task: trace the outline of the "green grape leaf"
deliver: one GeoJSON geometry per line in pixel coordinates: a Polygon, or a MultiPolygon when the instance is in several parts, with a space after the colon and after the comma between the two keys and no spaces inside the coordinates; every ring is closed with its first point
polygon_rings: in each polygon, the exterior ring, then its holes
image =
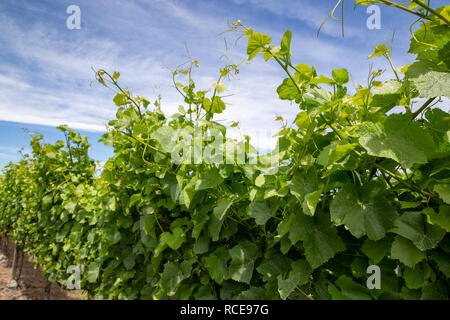
{"type": "Polygon", "coordinates": [[[254,244],[248,241],[244,241],[230,249],[229,253],[232,259],[229,266],[229,272],[231,279],[239,282],[243,282],[249,284],[253,274],[254,264],[255,259],[259,256],[260,252],[258,247],[254,244]]]}
{"type": "Polygon", "coordinates": [[[254,218],[257,224],[260,225],[264,225],[269,219],[275,215],[277,208],[276,206],[271,206],[266,202],[252,202],[249,206],[248,210],[248,214],[253,218],[254,218]]]}
{"type": "Polygon", "coordinates": [[[439,251],[432,251],[431,256],[431,257],[436,263],[440,271],[448,278],[450,278],[450,256],[447,254],[443,253],[439,251]]]}
{"type": "Polygon", "coordinates": [[[318,163],[326,168],[340,160],[350,153],[358,144],[351,144],[341,141],[334,141],[322,150],[318,157],[316,161],[318,163]]]}
{"type": "Polygon", "coordinates": [[[264,288],[256,287],[250,287],[250,289],[248,290],[242,291],[236,298],[236,300],[264,300],[265,294],[265,290],[264,288]]]}
{"type": "Polygon", "coordinates": [[[289,232],[289,240],[294,244],[301,240],[305,249],[305,253],[307,260],[313,269],[315,269],[336,255],[336,253],[346,250],[343,242],[337,234],[335,227],[331,224],[326,216],[320,216],[310,217],[300,213],[294,215],[289,232]]]}
{"type": "Polygon", "coordinates": [[[361,251],[368,257],[370,258],[373,263],[374,264],[378,264],[386,255],[389,251],[392,245],[392,241],[393,241],[392,237],[386,236],[387,237],[381,239],[377,241],[366,239],[362,247],[361,246],[361,251]]]}
{"type": "Polygon", "coordinates": [[[428,157],[433,151],[435,146],[432,137],[414,121],[411,121],[411,116],[402,114],[392,114],[386,118],[382,124],[377,124],[370,122],[365,122],[358,128],[359,142],[367,151],[371,156],[383,157],[392,159],[398,162],[403,166],[409,168],[416,163],[421,164],[428,162],[428,157]]]}
{"type": "Polygon", "coordinates": [[[215,207],[213,212],[215,217],[219,220],[221,221],[224,219],[227,212],[233,203],[233,202],[234,201],[225,199],[226,200],[221,200],[218,202],[216,207],[215,207]]]}
{"type": "Polygon", "coordinates": [[[279,275],[284,273],[288,271],[290,266],[291,260],[284,255],[280,254],[275,254],[268,259],[264,261],[256,268],[257,272],[263,276],[264,281],[269,281],[275,278],[279,275]]]}
{"type": "Polygon", "coordinates": [[[97,281],[100,271],[101,264],[96,262],[93,262],[89,264],[88,271],[87,281],[90,283],[94,283],[97,281]]]}
{"type": "Polygon", "coordinates": [[[422,211],[427,217],[427,222],[430,224],[438,226],[445,230],[447,232],[449,232],[450,228],[450,206],[444,204],[439,207],[439,213],[436,213],[434,209],[430,207],[426,208],[422,211]]]}
{"type": "Polygon", "coordinates": [[[287,100],[299,102],[301,98],[301,96],[297,88],[291,79],[287,78],[285,79],[284,79],[282,84],[277,88],[277,92],[281,100],[287,100]]]}
{"type": "Polygon", "coordinates": [[[219,170],[215,168],[212,168],[212,169],[205,172],[201,174],[195,185],[195,191],[199,191],[213,188],[219,185],[223,182],[223,179],[219,172],[219,170]]]}
{"type": "Polygon", "coordinates": [[[349,80],[349,75],[347,70],[345,69],[333,69],[332,72],[332,76],[338,85],[342,85],[348,82],[349,80]]]}
{"type": "Polygon", "coordinates": [[[140,193],[136,193],[138,194],[135,194],[130,197],[129,206],[130,207],[134,206],[137,202],[141,200],[142,196],[142,194],[140,193]]]}
{"type": "Polygon", "coordinates": [[[214,281],[220,285],[225,280],[229,278],[228,266],[227,264],[231,257],[230,256],[229,252],[226,248],[222,247],[217,249],[212,253],[205,259],[205,266],[209,272],[211,277],[214,281]]]}
{"type": "Polygon", "coordinates": [[[302,207],[305,214],[312,216],[315,214],[316,208],[318,203],[319,203],[322,192],[322,190],[318,190],[306,195],[306,196],[302,204],[302,207]]]}
{"type": "Polygon", "coordinates": [[[152,138],[158,141],[163,151],[170,152],[172,152],[176,147],[179,136],[177,132],[173,128],[166,126],[168,127],[160,127],[152,134],[152,138]]]}
{"type": "Polygon", "coordinates": [[[118,93],[114,98],[113,100],[116,105],[117,106],[121,106],[126,105],[131,103],[131,102],[128,98],[124,93],[118,93]]]}
{"type": "Polygon", "coordinates": [[[368,56],[369,59],[375,57],[383,55],[388,54],[391,52],[390,48],[385,44],[379,44],[375,46],[373,50],[374,52],[368,56]]]}
{"type": "Polygon", "coordinates": [[[187,261],[183,261],[183,262],[179,264],[175,262],[167,262],[164,266],[164,271],[162,272],[160,282],[159,282],[161,290],[162,290],[169,296],[174,296],[177,289],[183,280],[187,279],[191,274],[192,267],[187,261]]]}
{"type": "Polygon", "coordinates": [[[286,30],[283,36],[281,43],[281,49],[279,53],[279,54],[284,55],[288,55],[290,54],[290,50],[292,37],[292,33],[290,30],[286,30]]]}
{"type": "Polygon", "coordinates": [[[448,184],[436,184],[434,187],[434,191],[438,193],[440,198],[445,202],[445,203],[450,204],[450,184],[446,183],[448,184]]]}
{"type": "Polygon", "coordinates": [[[395,221],[395,225],[392,231],[412,241],[417,248],[422,251],[428,250],[434,248],[437,244],[443,238],[445,234],[445,230],[444,230],[438,226],[428,224],[424,215],[420,212],[405,212],[395,221]]]}
{"type": "Polygon", "coordinates": [[[418,249],[411,241],[407,239],[400,236],[396,236],[392,244],[391,251],[391,258],[400,260],[400,262],[413,269],[415,265],[426,258],[426,254],[418,249]]]}
{"type": "Polygon", "coordinates": [[[284,300],[294,291],[297,286],[302,286],[308,282],[309,275],[311,274],[312,270],[307,261],[303,260],[297,260],[290,265],[292,269],[289,273],[288,277],[285,280],[280,274],[278,277],[278,290],[280,297],[284,300]]]}
{"type": "Polygon", "coordinates": [[[184,231],[180,228],[178,227],[173,230],[173,233],[170,234],[167,240],[167,244],[171,249],[175,250],[179,249],[186,239],[186,235],[184,231]]]}
{"type": "Polygon", "coordinates": [[[330,206],[330,212],[332,220],[337,225],[345,225],[355,237],[359,238],[365,235],[372,240],[378,240],[384,237],[389,229],[393,227],[394,222],[398,215],[396,209],[390,205],[388,200],[383,196],[381,186],[372,183],[365,185],[360,191],[355,185],[351,184],[344,185],[338,193],[330,206]]]}
{"type": "Polygon", "coordinates": [[[270,44],[272,40],[271,39],[268,35],[264,35],[260,33],[253,33],[248,40],[247,53],[249,55],[248,59],[249,61],[253,59],[265,46],[266,45],[270,44]]]}
{"type": "Polygon", "coordinates": [[[369,293],[368,289],[355,282],[347,276],[343,275],[336,280],[336,286],[330,284],[329,289],[328,287],[329,292],[334,300],[373,300],[369,293]]]}
{"type": "Polygon", "coordinates": [[[405,279],[405,283],[408,288],[413,289],[418,289],[422,287],[425,284],[424,279],[425,275],[423,269],[420,265],[417,265],[413,268],[406,267],[403,273],[403,278],[405,279]]]}
{"type": "Polygon", "coordinates": [[[391,110],[391,109],[399,104],[402,97],[402,82],[395,80],[390,80],[382,84],[383,85],[379,87],[375,87],[373,90],[373,95],[372,99],[370,103],[371,110],[380,110],[385,113],[391,110]]]}
{"type": "Polygon", "coordinates": [[[226,108],[226,106],[222,99],[220,97],[216,96],[212,101],[207,110],[205,106],[205,110],[207,111],[216,114],[222,113],[226,108]]]}
{"type": "Polygon", "coordinates": [[[65,209],[70,213],[74,213],[75,209],[77,205],[77,201],[75,200],[69,202],[64,205],[64,209],[65,209]]]}
{"type": "Polygon", "coordinates": [[[135,255],[132,253],[130,253],[123,261],[123,263],[126,269],[128,270],[132,270],[135,265],[135,255]]]}
{"type": "Polygon", "coordinates": [[[411,85],[419,94],[419,98],[432,98],[441,96],[450,97],[450,73],[446,72],[442,72],[431,70],[425,73],[423,73],[412,76],[412,72],[409,71],[413,69],[410,67],[407,73],[408,78],[411,85]]]}
{"type": "Polygon", "coordinates": [[[439,281],[434,283],[429,283],[423,287],[422,292],[422,294],[420,298],[422,300],[448,300],[448,292],[445,284],[443,281],[439,281]]]}
{"type": "Polygon", "coordinates": [[[296,173],[288,184],[289,190],[290,188],[290,193],[296,197],[300,203],[303,203],[307,195],[319,189],[319,184],[317,171],[315,169],[311,169],[305,172],[296,172],[296,173]]]}

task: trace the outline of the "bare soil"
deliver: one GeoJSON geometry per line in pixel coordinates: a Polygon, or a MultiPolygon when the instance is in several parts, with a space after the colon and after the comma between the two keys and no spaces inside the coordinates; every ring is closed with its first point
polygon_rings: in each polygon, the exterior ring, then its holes
{"type": "MultiPolygon", "coordinates": [[[[45,300],[45,289],[47,282],[40,268],[35,269],[33,261],[30,261],[30,257],[25,254],[23,261],[22,271],[20,277],[17,282],[11,278],[12,264],[13,255],[15,247],[14,243],[9,240],[7,253],[4,248],[0,248],[0,300],[45,300]]],[[[71,291],[65,290],[57,284],[51,283],[49,300],[76,300],[83,299],[84,295],[79,291],[71,291]]]]}

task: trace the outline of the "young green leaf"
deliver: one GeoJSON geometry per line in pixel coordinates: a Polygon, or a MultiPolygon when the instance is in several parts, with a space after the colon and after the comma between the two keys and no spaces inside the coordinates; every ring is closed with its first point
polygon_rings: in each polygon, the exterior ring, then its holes
{"type": "Polygon", "coordinates": [[[332,76],[338,85],[342,85],[348,82],[349,80],[349,75],[347,70],[345,69],[333,69],[332,72],[332,76]]]}

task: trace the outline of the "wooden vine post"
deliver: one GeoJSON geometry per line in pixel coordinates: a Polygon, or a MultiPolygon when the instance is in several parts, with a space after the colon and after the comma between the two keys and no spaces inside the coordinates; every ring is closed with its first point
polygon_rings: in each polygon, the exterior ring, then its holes
{"type": "Polygon", "coordinates": [[[13,259],[12,263],[11,278],[14,280],[16,280],[16,274],[18,263],[19,257],[21,254],[20,250],[20,246],[18,245],[16,245],[14,251],[13,259]]]}
{"type": "Polygon", "coordinates": [[[51,283],[47,278],[46,281],[46,282],[44,290],[44,300],[48,300],[50,299],[51,283]]]}
{"type": "Polygon", "coordinates": [[[16,274],[16,279],[14,279],[18,282],[20,279],[22,271],[23,266],[24,254],[25,253],[21,252],[18,263],[18,268],[16,274]]]}
{"type": "Polygon", "coordinates": [[[10,267],[11,265],[11,261],[9,255],[9,240],[6,236],[2,238],[2,245],[1,249],[3,252],[6,258],[6,267],[10,267]]]}

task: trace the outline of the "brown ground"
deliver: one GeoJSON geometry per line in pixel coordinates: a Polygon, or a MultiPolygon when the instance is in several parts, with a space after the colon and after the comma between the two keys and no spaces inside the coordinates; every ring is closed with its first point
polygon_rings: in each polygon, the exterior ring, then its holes
{"type": "MultiPolygon", "coordinates": [[[[1,251],[2,247],[0,250],[0,300],[44,300],[45,296],[44,289],[46,284],[46,280],[42,273],[40,268],[36,269],[35,270],[33,262],[30,262],[28,255],[24,256],[22,271],[18,283],[11,279],[11,267],[14,249],[14,244],[10,241],[8,247],[8,252],[1,251]],[[10,263],[7,267],[7,258],[9,256],[10,263]]],[[[84,298],[80,291],[66,291],[56,284],[52,283],[51,286],[49,300],[76,300],[84,298]]]]}

